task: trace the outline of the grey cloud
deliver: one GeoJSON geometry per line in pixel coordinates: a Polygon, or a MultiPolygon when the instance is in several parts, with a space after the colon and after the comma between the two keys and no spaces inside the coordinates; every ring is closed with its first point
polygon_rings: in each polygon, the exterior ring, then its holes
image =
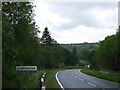
{"type": "Polygon", "coordinates": [[[119,0],[118,7],[118,24],[120,27],[120,2],[119,0]]]}
{"type": "Polygon", "coordinates": [[[70,29],[75,27],[79,25],[85,25],[91,27],[101,27],[101,23],[100,25],[101,22],[96,22],[96,20],[90,15],[89,14],[87,11],[90,9],[98,7],[104,9],[108,8],[112,8],[117,7],[117,3],[109,2],[100,3],[96,2],[97,3],[92,2],[86,3],[88,2],[84,3],[67,3],[63,2],[65,3],[54,3],[50,4],[51,6],[50,10],[53,12],[57,13],[62,17],[63,17],[67,18],[71,20],[71,22],[65,24],[61,24],[61,26],[57,28],[66,29],[70,29]]]}

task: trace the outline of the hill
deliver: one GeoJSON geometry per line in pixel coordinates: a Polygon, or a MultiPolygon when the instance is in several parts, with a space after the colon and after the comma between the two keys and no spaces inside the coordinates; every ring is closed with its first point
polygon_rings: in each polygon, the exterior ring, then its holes
{"type": "Polygon", "coordinates": [[[98,48],[98,43],[90,43],[84,42],[86,43],[80,43],[66,44],[62,44],[60,45],[67,49],[71,51],[73,48],[74,47],[76,47],[77,51],[81,51],[85,49],[89,50],[90,51],[95,49],[98,48]]]}

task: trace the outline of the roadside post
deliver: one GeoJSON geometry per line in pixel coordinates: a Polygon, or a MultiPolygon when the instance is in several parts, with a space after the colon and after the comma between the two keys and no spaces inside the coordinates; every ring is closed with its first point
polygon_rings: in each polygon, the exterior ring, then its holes
{"type": "Polygon", "coordinates": [[[45,81],[45,79],[46,73],[44,73],[41,78],[41,83],[42,87],[41,85],[41,90],[46,90],[45,81]]]}

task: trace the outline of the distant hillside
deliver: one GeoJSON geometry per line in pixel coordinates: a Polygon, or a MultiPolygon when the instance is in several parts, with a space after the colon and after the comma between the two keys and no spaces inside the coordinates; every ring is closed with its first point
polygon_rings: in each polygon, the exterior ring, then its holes
{"type": "Polygon", "coordinates": [[[90,43],[84,42],[86,43],[82,43],[68,44],[61,44],[61,46],[63,46],[65,48],[70,50],[70,51],[74,48],[72,47],[76,47],[77,50],[80,51],[84,49],[91,50],[93,50],[97,48],[98,47],[98,43],[90,43]]]}

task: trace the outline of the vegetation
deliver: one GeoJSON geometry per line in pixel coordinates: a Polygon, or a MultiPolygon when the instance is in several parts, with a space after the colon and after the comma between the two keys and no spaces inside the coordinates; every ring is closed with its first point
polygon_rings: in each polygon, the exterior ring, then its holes
{"type": "Polygon", "coordinates": [[[93,50],[97,48],[98,46],[98,44],[96,43],[91,43],[83,42],[85,43],[81,43],[67,44],[62,44],[60,45],[66,48],[71,51],[72,51],[73,47],[77,47],[76,48],[78,51],[79,52],[82,50],[86,49],[91,50],[93,50]]]}
{"type": "Polygon", "coordinates": [[[80,43],[76,44],[78,43],[74,44],[64,44],[60,45],[62,46],[69,50],[69,51],[73,51],[74,46],[76,49],[76,54],[77,60],[76,65],[83,66],[89,64],[93,64],[94,62],[93,58],[94,59],[93,55],[94,56],[95,56],[95,52],[98,47],[99,47],[98,44],[99,43],[90,43],[84,42],[86,43],[82,43],[78,44],[80,43]]]}
{"type": "Polygon", "coordinates": [[[61,69],[54,69],[50,70],[46,70],[47,73],[46,78],[46,88],[60,88],[60,86],[59,86],[55,76],[58,71],[63,70],[61,69]]]}
{"type": "Polygon", "coordinates": [[[87,65],[89,64],[91,69],[100,70],[111,70],[115,72],[120,72],[120,66],[119,68],[120,60],[120,44],[119,46],[120,42],[120,26],[117,30],[116,34],[109,36],[108,36],[103,40],[97,43],[87,43],[87,42],[79,44],[66,44],[68,45],[63,44],[62,46],[70,50],[71,52],[72,50],[73,49],[71,48],[76,47],[78,60],[77,65],[82,66],[87,65]]]}
{"type": "MultiPolygon", "coordinates": [[[[30,71],[29,74],[31,74],[27,80],[24,80],[24,84],[22,81],[21,83],[23,87],[21,88],[40,88],[40,79],[44,72],[45,71],[36,71],[31,73],[30,71]],[[32,82],[32,83],[31,84],[31,82],[32,82]]],[[[21,73],[23,73],[22,71],[21,73]]],[[[27,71],[26,73],[28,73],[27,71]]]]}
{"type": "Polygon", "coordinates": [[[120,63],[118,63],[117,54],[118,47],[117,46],[118,44],[117,39],[117,35],[111,35],[113,36],[109,36],[104,39],[106,40],[101,41],[99,45],[99,48],[96,52],[96,62],[99,63],[99,67],[102,68],[103,68],[116,71],[120,70],[118,66],[120,63]]]}

